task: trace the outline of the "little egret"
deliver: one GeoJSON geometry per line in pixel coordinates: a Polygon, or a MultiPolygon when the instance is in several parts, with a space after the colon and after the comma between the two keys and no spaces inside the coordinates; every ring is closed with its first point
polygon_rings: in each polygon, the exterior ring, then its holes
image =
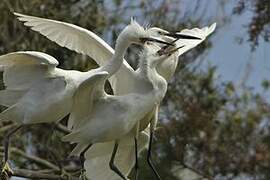
{"type": "MultiPolygon", "coordinates": [[[[158,104],[159,104],[165,95],[167,88],[167,83],[165,79],[157,73],[156,68],[159,63],[167,59],[168,55],[166,54],[161,56],[157,53],[160,47],[147,41],[144,46],[144,49],[140,59],[140,71],[136,73],[137,78],[144,80],[144,88],[141,92],[125,94],[126,95],[108,95],[104,90],[104,85],[106,78],[106,74],[104,77],[104,81],[95,87],[95,96],[91,105],[92,109],[88,116],[83,120],[76,124],[75,129],[69,134],[62,138],[64,141],[68,141],[72,143],[77,143],[77,145],[71,153],[73,155],[80,154],[86,151],[92,144],[97,143],[115,140],[115,144],[110,162],[111,169],[117,173],[123,179],[127,179],[114,164],[115,157],[118,147],[118,140],[131,132],[135,138],[135,143],[137,146],[137,134],[140,126],[135,126],[140,120],[158,104]]],[[[91,99],[91,94],[87,94],[86,96],[79,98],[87,99],[91,99]]],[[[90,91],[86,87],[90,87],[87,85],[80,87],[88,92],[90,91]]],[[[78,103],[77,105],[81,107],[78,103]]]]}
{"type": "MultiPolygon", "coordinates": [[[[19,124],[17,128],[6,136],[5,145],[5,159],[4,157],[5,167],[8,159],[8,145],[10,136],[17,130],[24,125],[29,124],[55,122],[60,120],[69,113],[75,114],[81,116],[88,106],[78,107],[72,105],[78,100],[73,98],[74,94],[78,94],[82,93],[82,97],[84,92],[77,91],[77,87],[81,84],[87,81],[89,86],[88,90],[95,86],[99,81],[103,81],[104,74],[108,78],[121,67],[123,61],[123,57],[126,50],[131,43],[141,44],[141,45],[147,41],[154,41],[167,44],[167,43],[151,37],[151,34],[144,30],[139,24],[131,20],[131,24],[126,27],[120,34],[116,42],[116,50],[113,56],[98,56],[101,58],[107,58],[107,64],[99,68],[85,72],[70,70],[65,70],[55,67],[58,65],[58,61],[52,57],[46,54],[37,52],[18,52],[0,56],[0,66],[3,73],[3,79],[6,89],[1,91],[0,92],[0,104],[10,107],[0,114],[0,120],[10,120],[19,124]]],[[[105,46],[102,40],[98,43],[96,43],[98,39],[95,35],[91,34],[85,34],[84,39],[88,40],[89,46],[105,46]]],[[[98,54],[98,50],[97,52],[90,51],[94,54],[98,54]]],[[[72,41],[76,41],[76,37],[73,38],[72,41]]],[[[73,122],[73,115],[70,122],[73,122]]]]}
{"type": "MultiPolygon", "coordinates": [[[[185,46],[176,52],[167,58],[169,59],[160,63],[157,67],[158,73],[164,77],[168,81],[170,80],[174,73],[179,60],[179,56],[201,43],[208,36],[215,30],[216,25],[215,23],[209,27],[205,27],[201,29],[196,28],[192,29],[185,29],[179,32],[180,34],[184,34],[198,37],[201,39],[193,40],[181,39],[176,42],[177,46],[185,46]]],[[[115,176],[107,166],[107,161],[113,148],[113,142],[106,142],[104,143],[94,144],[86,153],[86,160],[85,167],[88,177],[98,180],[106,179],[111,180],[116,180],[115,176]],[[108,153],[98,154],[103,148],[106,149],[108,153]],[[97,170],[95,167],[102,169],[102,172],[97,170]]],[[[124,137],[119,140],[119,151],[118,155],[116,159],[116,163],[119,168],[127,176],[134,165],[135,161],[135,156],[133,156],[134,150],[134,145],[131,143],[127,143],[127,139],[131,140],[130,137],[124,137]],[[123,150],[121,149],[123,146],[123,150]]],[[[155,27],[148,29],[154,33],[164,35],[169,32],[155,27]]],[[[118,84],[122,82],[119,80],[117,85],[113,89],[118,90],[118,94],[125,94],[125,90],[122,90],[123,86],[118,84]]],[[[145,144],[141,144],[138,149],[140,151],[145,148],[148,141],[144,140],[145,144]]],[[[160,37],[165,41],[170,42],[174,40],[170,38],[165,36],[160,37]]],[[[158,114],[155,112],[155,118],[157,119],[158,114]]],[[[154,117],[150,113],[148,118],[154,117]]],[[[128,81],[125,82],[128,83],[128,81]]]]}

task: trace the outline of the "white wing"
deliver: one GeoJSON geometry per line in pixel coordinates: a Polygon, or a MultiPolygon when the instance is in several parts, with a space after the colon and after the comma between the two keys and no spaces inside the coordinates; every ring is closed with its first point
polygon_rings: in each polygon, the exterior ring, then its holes
{"type": "Polygon", "coordinates": [[[25,22],[24,25],[31,27],[32,30],[36,31],[45,36],[50,40],[55,42],[61,46],[77,52],[83,54],[87,55],[97,61],[97,63],[101,65],[107,62],[111,58],[114,51],[109,45],[94,33],[85,29],[75,25],[63,22],[47,19],[24,15],[17,13],[13,13],[17,16],[19,20],[25,22]]]}
{"type": "Polygon", "coordinates": [[[29,89],[15,104],[11,106],[0,114],[0,120],[7,120],[14,121],[18,123],[31,124],[35,123],[50,122],[55,122],[61,119],[69,113],[70,108],[72,104],[72,95],[68,96],[66,93],[66,89],[67,85],[64,77],[48,77],[38,81],[38,82],[33,85],[29,89]]]}
{"type": "Polygon", "coordinates": [[[20,97],[30,88],[33,83],[39,80],[49,76],[54,71],[56,66],[58,65],[58,61],[52,57],[46,54],[38,52],[28,51],[23,52],[19,52],[11,53],[4,55],[0,56],[0,69],[3,73],[3,81],[5,88],[5,90],[0,91],[0,104],[7,106],[9,106],[17,102],[20,97]]]}
{"type": "MultiPolygon", "coordinates": [[[[114,49],[109,46],[106,42],[94,33],[90,31],[75,25],[63,22],[47,19],[30,16],[25,15],[17,13],[14,13],[20,21],[26,22],[23,24],[32,28],[31,29],[38,32],[61,46],[89,56],[96,61],[98,65],[102,66],[106,64],[112,57],[114,53],[114,49]]],[[[124,77],[132,77],[133,69],[128,63],[124,60],[123,64],[120,69],[118,73],[110,78],[110,81],[113,87],[115,87],[115,83],[120,80],[117,78],[124,77]]]]}
{"type": "Polygon", "coordinates": [[[216,27],[216,22],[209,27],[205,27],[201,29],[197,28],[191,29],[185,29],[178,33],[180,34],[193,36],[201,38],[202,39],[193,39],[195,40],[189,39],[181,39],[176,42],[178,48],[179,47],[184,46],[183,48],[179,49],[178,54],[178,56],[182,55],[182,54],[191,49],[195,47],[205,40],[207,36],[208,36],[214,31],[216,27]]]}
{"type": "MultiPolygon", "coordinates": [[[[109,164],[114,145],[114,142],[107,142],[105,143],[99,143],[95,144],[86,152],[85,157],[86,159],[85,164],[86,174],[87,178],[97,180],[120,180],[119,176],[117,175],[110,169],[109,164]]],[[[119,147],[118,151],[116,155],[115,163],[122,173],[127,176],[132,169],[135,163],[134,136],[124,136],[119,143],[119,147]]],[[[139,152],[143,150],[148,143],[149,138],[145,131],[139,134],[138,144],[138,148],[139,152]]]]}
{"type": "Polygon", "coordinates": [[[68,122],[68,126],[71,130],[71,128],[77,129],[85,118],[86,117],[90,114],[92,107],[94,97],[95,98],[97,98],[104,93],[104,85],[106,80],[108,76],[108,72],[104,71],[100,72],[93,72],[93,75],[89,77],[79,85],[74,95],[74,104],[72,110],[71,110],[68,122]]]}

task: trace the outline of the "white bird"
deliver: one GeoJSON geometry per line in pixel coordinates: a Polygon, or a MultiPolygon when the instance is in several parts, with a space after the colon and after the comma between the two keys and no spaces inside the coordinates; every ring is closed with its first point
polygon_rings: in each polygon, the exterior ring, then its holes
{"type": "MultiPolygon", "coordinates": [[[[140,59],[139,71],[136,74],[136,78],[140,79],[144,86],[141,92],[125,94],[126,95],[108,95],[104,90],[104,81],[97,86],[94,91],[96,96],[93,98],[90,111],[88,117],[76,124],[75,129],[69,134],[61,138],[65,141],[68,141],[72,143],[77,143],[77,145],[71,153],[73,155],[80,154],[90,147],[89,144],[91,145],[97,143],[115,140],[115,144],[112,156],[110,162],[110,166],[118,175],[124,179],[127,179],[114,164],[114,160],[118,147],[118,140],[131,133],[136,141],[139,128],[139,121],[158,104],[159,104],[165,95],[167,88],[167,83],[165,79],[157,73],[156,68],[158,64],[167,59],[168,55],[160,55],[157,53],[160,47],[147,41],[140,59]],[[138,126],[134,125],[138,124],[138,126]]],[[[90,99],[92,94],[87,94],[83,97],[77,97],[83,99],[90,99]]],[[[90,87],[86,84],[85,86],[82,83],[82,87],[87,93],[90,90],[84,87],[90,87]]],[[[76,106],[82,107],[80,103],[76,106]]]]}
{"type": "MultiPolygon", "coordinates": [[[[131,21],[131,24],[124,29],[120,34],[116,43],[116,50],[114,56],[107,56],[102,53],[101,60],[106,57],[108,63],[100,68],[84,72],[69,70],[65,70],[55,67],[58,65],[58,61],[52,57],[46,54],[37,52],[23,52],[11,53],[6,55],[0,56],[0,66],[3,73],[3,79],[6,89],[0,92],[0,104],[7,106],[8,108],[0,114],[0,120],[10,120],[18,123],[20,128],[22,125],[49,122],[56,122],[60,120],[65,116],[71,112],[70,123],[73,123],[73,118],[77,119],[87,111],[87,106],[77,107],[73,104],[82,103],[89,100],[82,99],[79,100],[73,97],[84,96],[85,92],[77,89],[82,83],[88,82],[88,90],[94,89],[96,84],[103,80],[104,76],[109,77],[119,69],[123,62],[123,58],[126,50],[131,43],[142,44],[146,41],[154,41],[163,42],[152,38],[136,21],[131,21]]],[[[83,38],[89,43],[89,47],[106,46],[106,44],[102,46],[103,41],[95,35],[88,33],[83,38]]],[[[8,143],[10,135],[9,133],[6,139],[5,162],[7,161],[8,143]]],[[[100,51],[87,51],[97,55],[100,51]]],[[[74,43],[77,38],[71,39],[74,43]]],[[[61,39],[62,36],[55,36],[61,39]]],[[[39,23],[35,22],[36,26],[39,23]]],[[[18,129],[17,127],[13,132],[18,129]]]]}
{"type": "MultiPolygon", "coordinates": [[[[60,45],[76,51],[80,53],[89,55],[91,57],[101,66],[105,64],[108,58],[102,58],[106,55],[108,57],[112,56],[114,52],[112,48],[103,41],[96,41],[96,46],[91,48],[87,47],[88,40],[84,38],[87,34],[93,34],[93,33],[74,25],[57,21],[18,14],[15,14],[19,16],[19,20],[25,21],[25,25],[32,27],[33,30],[37,31],[56,43],[60,45]],[[90,53],[91,51],[100,52],[97,54],[90,53]],[[99,59],[97,56],[101,57],[99,59]]],[[[174,72],[177,64],[178,56],[190,49],[201,43],[208,35],[212,33],[215,28],[215,23],[210,28],[208,27],[201,29],[196,28],[191,30],[186,29],[180,32],[179,35],[191,36],[200,37],[193,40],[189,38],[186,40],[181,41],[185,47],[179,50],[179,53],[174,55],[174,57],[170,56],[175,60],[165,62],[160,64],[158,68],[158,72],[168,80],[174,72]]],[[[110,79],[111,84],[115,94],[126,94],[132,92],[141,91],[140,86],[137,82],[138,82],[134,77],[134,70],[130,67],[125,60],[119,71],[113,75],[110,79]]],[[[160,34],[164,34],[169,33],[159,28],[152,28],[153,32],[160,36],[160,34]]],[[[141,121],[145,122],[142,128],[145,127],[151,118],[154,117],[154,111],[150,111],[147,120],[141,121]]],[[[95,146],[91,147],[94,148],[95,146]]]]}
{"type": "MultiPolygon", "coordinates": [[[[165,78],[167,82],[170,80],[174,73],[178,63],[180,56],[187,51],[195,47],[202,42],[215,30],[216,25],[215,23],[209,27],[205,27],[201,29],[196,28],[192,29],[185,29],[179,32],[181,34],[189,35],[201,38],[196,40],[188,39],[181,39],[175,42],[177,47],[184,46],[165,60],[158,65],[157,68],[158,73],[165,78]]],[[[113,142],[109,142],[105,143],[94,144],[85,154],[86,158],[85,167],[87,173],[87,177],[98,180],[106,179],[111,180],[117,180],[113,173],[107,166],[107,161],[111,154],[113,147],[113,142]],[[107,155],[106,153],[98,154],[102,149],[106,149],[107,155]],[[102,172],[97,170],[102,168],[102,172]]],[[[121,172],[127,176],[130,172],[135,163],[134,148],[134,144],[126,142],[133,140],[129,137],[123,137],[119,142],[119,151],[115,161],[121,172]]],[[[160,38],[171,43],[172,39],[164,36],[168,32],[162,29],[154,27],[149,29],[148,31],[154,31],[153,33],[164,35],[160,38]]],[[[147,140],[143,139],[143,144],[139,138],[137,142],[140,142],[140,146],[138,147],[138,151],[142,151],[146,146],[149,140],[149,136],[147,140]]],[[[122,90],[123,86],[118,84],[122,82],[119,80],[117,85],[115,85],[115,89],[117,89],[122,93],[126,91],[122,90]]],[[[156,111],[154,116],[148,115],[153,118],[157,120],[158,116],[158,111],[156,111]]],[[[144,132],[140,132],[144,134],[144,132]]]]}

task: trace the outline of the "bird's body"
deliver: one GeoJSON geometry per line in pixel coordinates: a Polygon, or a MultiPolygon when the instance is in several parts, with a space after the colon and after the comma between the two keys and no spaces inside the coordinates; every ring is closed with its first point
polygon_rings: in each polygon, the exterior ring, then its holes
{"type": "MultiPolygon", "coordinates": [[[[146,42],[145,48],[140,61],[140,71],[136,72],[136,76],[139,80],[141,78],[147,86],[145,88],[143,92],[130,93],[123,95],[108,95],[103,91],[103,95],[93,101],[92,110],[86,118],[79,123],[77,123],[74,131],[62,139],[65,141],[69,141],[78,144],[72,154],[77,154],[82,152],[87,145],[97,143],[117,140],[130,133],[136,124],[161,101],[165,94],[167,89],[167,84],[165,79],[158,74],[155,68],[158,63],[167,57],[165,55],[161,57],[157,54],[159,47],[150,43],[148,46],[146,42]]],[[[136,132],[134,129],[133,135],[135,138],[136,132]]]]}

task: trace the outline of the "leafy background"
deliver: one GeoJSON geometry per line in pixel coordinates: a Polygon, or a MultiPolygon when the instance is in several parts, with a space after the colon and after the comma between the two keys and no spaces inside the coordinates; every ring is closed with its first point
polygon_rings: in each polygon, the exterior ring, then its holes
{"type": "MultiPolygon", "coordinates": [[[[270,179],[270,141],[269,122],[270,114],[269,77],[270,65],[269,61],[270,13],[270,2],[266,0],[192,0],[164,0],[150,1],[140,0],[136,1],[126,0],[64,0],[60,1],[54,0],[1,0],[0,5],[0,53],[3,54],[14,51],[33,50],[45,52],[55,57],[60,63],[60,67],[66,69],[75,69],[84,71],[96,67],[95,63],[88,57],[80,55],[59,46],[25,27],[17,21],[11,12],[15,11],[27,14],[73,23],[88,29],[96,33],[113,46],[118,34],[124,26],[128,24],[131,17],[135,17],[141,24],[161,27],[170,30],[179,30],[186,27],[203,26],[215,22],[219,23],[215,34],[205,42],[180,58],[176,74],[169,84],[168,92],[162,104],[159,127],[155,136],[154,159],[160,173],[164,180],[187,179],[202,179],[202,177],[212,177],[219,180],[228,179],[270,179]]],[[[12,138],[12,146],[24,151],[28,155],[34,155],[55,164],[70,164],[66,158],[72,147],[60,141],[62,131],[54,131],[55,126],[42,124],[26,128],[12,138]]],[[[13,168],[34,169],[44,169],[44,166],[18,155],[13,155],[11,159],[13,168]]],[[[140,179],[153,179],[154,176],[145,163],[146,152],[142,152],[140,160],[140,179]]],[[[127,59],[136,67],[138,48],[133,46],[128,49],[127,59]]],[[[0,122],[0,138],[14,125],[10,122],[0,122]]]]}

